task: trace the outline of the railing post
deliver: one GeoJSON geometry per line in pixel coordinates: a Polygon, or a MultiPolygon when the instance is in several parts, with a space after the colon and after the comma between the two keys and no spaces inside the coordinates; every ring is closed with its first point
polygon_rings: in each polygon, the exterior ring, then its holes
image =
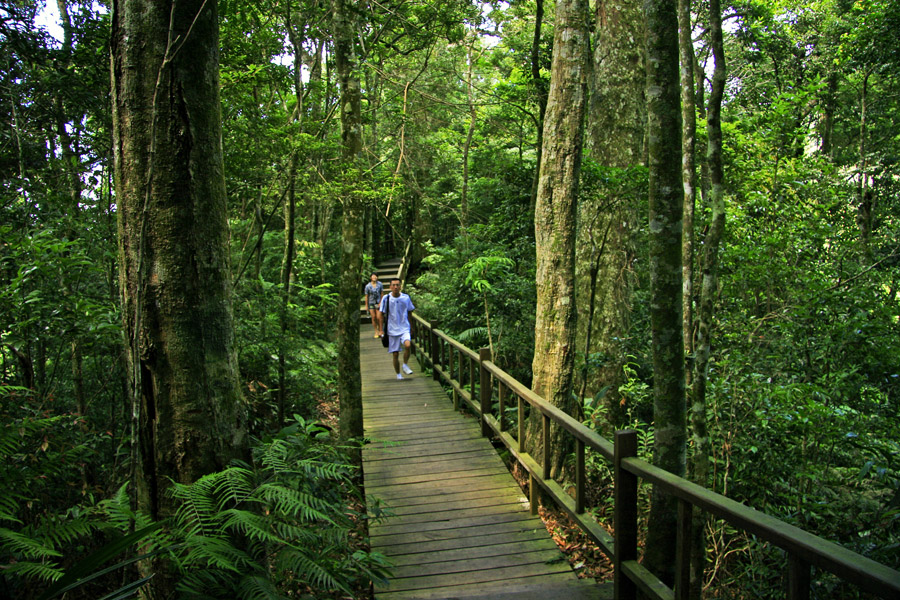
{"type": "Polygon", "coordinates": [[[787,595],[787,600],[808,600],[810,592],[810,564],[794,554],[789,552],[788,559],[787,582],[788,586],[787,595]]]}
{"type": "MultiPolygon", "coordinates": [[[[448,349],[448,368],[449,378],[451,382],[455,379],[458,385],[461,385],[461,376],[459,369],[455,369],[454,364],[454,357],[457,356],[457,350],[451,345],[448,349]]],[[[459,411],[459,396],[456,385],[452,387],[452,401],[454,410],[459,411]]]]}
{"type": "Polygon", "coordinates": [[[636,596],[636,586],[624,573],[622,566],[624,562],[637,560],[637,522],[638,478],[624,469],[621,464],[624,459],[637,456],[637,432],[633,430],[620,430],[615,433],[614,466],[614,519],[615,541],[614,574],[614,600],[634,600],[636,596]]]}
{"type": "Polygon", "coordinates": [[[675,566],[675,581],[674,592],[676,600],[690,600],[691,545],[693,517],[693,506],[680,497],[677,501],[677,524],[675,566]]]}
{"type": "Polygon", "coordinates": [[[487,417],[490,413],[491,407],[491,396],[492,388],[490,380],[490,374],[484,365],[484,362],[491,361],[492,357],[490,349],[486,348],[479,349],[479,359],[480,379],[479,386],[481,414],[481,422],[482,436],[489,437],[491,431],[487,421],[487,417]]]}
{"type": "Polygon", "coordinates": [[[542,437],[543,445],[542,476],[543,480],[549,482],[551,471],[551,458],[550,437],[551,421],[549,416],[542,413],[542,437]]]}
{"type": "Polygon", "coordinates": [[[475,379],[475,370],[476,368],[475,361],[470,358],[468,360],[469,372],[470,400],[474,403],[476,398],[475,391],[476,386],[475,379]]]}
{"type": "Polygon", "coordinates": [[[576,514],[584,514],[585,492],[585,446],[583,440],[577,439],[576,444],[576,514]]]}
{"type": "Polygon", "coordinates": [[[507,422],[505,413],[506,411],[506,403],[507,387],[500,381],[498,385],[499,423],[500,431],[505,432],[507,428],[507,422]]]}
{"type": "Polygon", "coordinates": [[[525,412],[524,408],[525,402],[522,397],[517,394],[517,406],[518,410],[517,419],[517,434],[518,450],[520,453],[525,451],[525,412]]]}
{"type": "Polygon", "coordinates": [[[438,322],[432,321],[430,324],[430,356],[432,363],[432,375],[434,380],[439,381],[440,377],[438,371],[438,367],[440,363],[440,354],[439,347],[440,341],[435,332],[438,326],[438,322]]]}

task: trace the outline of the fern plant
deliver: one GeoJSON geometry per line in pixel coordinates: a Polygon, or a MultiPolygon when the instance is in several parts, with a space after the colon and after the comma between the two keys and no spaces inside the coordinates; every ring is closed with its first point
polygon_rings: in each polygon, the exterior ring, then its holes
{"type": "Polygon", "coordinates": [[[183,549],[176,554],[176,561],[183,575],[179,585],[180,594],[192,598],[284,598],[291,588],[308,587],[321,592],[335,590],[350,594],[355,581],[384,578],[387,566],[383,556],[353,549],[349,538],[354,526],[345,502],[346,493],[354,491],[351,480],[354,470],[343,453],[332,445],[316,439],[325,431],[295,415],[296,422],[271,439],[261,443],[255,448],[252,465],[237,463],[223,471],[208,475],[189,485],[175,484],[172,489],[180,503],[172,533],[183,543],[183,549]]]}

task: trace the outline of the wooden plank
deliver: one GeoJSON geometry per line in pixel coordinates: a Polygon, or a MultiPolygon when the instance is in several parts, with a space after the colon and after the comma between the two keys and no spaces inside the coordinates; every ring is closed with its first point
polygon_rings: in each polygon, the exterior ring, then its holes
{"type": "MultiPolygon", "coordinates": [[[[476,437],[476,438],[445,443],[405,445],[399,445],[381,446],[386,450],[391,451],[393,455],[404,456],[417,456],[436,455],[444,453],[451,454],[457,453],[463,451],[479,451],[496,453],[489,445],[485,446],[481,439],[476,437]]],[[[508,474],[504,468],[504,474],[508,474]]]]}
{"type": "Polygon", "coordinates": [[[418,496],[429,496],[436,497],[456,493],[462,490],[473,490],[494,489],[498,486],[508,486],[512,488],[517,484],[509,478],[498,474],[488,473],[468,480],[464,479],[445,482],[421,482],[417,484],[413,483],[402,486],[385,485],[381,486],[367,486],[367,493],[382,498],[395,498],[399,497],[410,498],[418,496]]]}
{"type": "Polygon", "coordinates": [[[438,455],[423,454],[419,456],[410,456],[402,454],[398,452],[393,452],[393,448],[380,448],[364,453],[366,464],[365,472],[370,472],[373,468],[378,469],[383,463],[400,462],[410,460],[421,464],[422,463],[442,461],[450,459],[463,461],[483,455],[486,451],[477,448],[469,449],[464,449],[458,452],[447,453],[438,455]]]}
{"type": "Polygon", "coordinates": [[[456,551],[508,544],[526,546],[535,542],[543,544],[553,544],[544,528],[536,529],[515,530],[501,531],[495,527],[495,533],[488,535],[480,535],[460,536],[443,539],[423,540],[407,543],[396,542],[389,545],[380,546],[380,551],[392,560],[414,560],[421,555],[436,555],[456,551]]]}
{"type": "Polygon", "coordinates": [[[562,575],[551,575],[546,577],[521,578],[511,582],[486,583],[450,586],[425,590],[416,590],[396,592],[380,592],[377,596],[377,600],[442,600],[464,598],[472,600],[549,600],[563,598],[567,600],[612,600],[612,594],[608,587],[562,575]]]}
{"type": "Polygon", "coordinates": [[[570,578],[574,577],[569,564],[564,562],[556,565],[538,564],[525,564],[482,571],[473,571],[448,574],[442,574],[419,577],[412,577],[392,579],[387,586],[383,587],[376,585],[376,595],[381,591],[403,591],[429,589],[439,587],[502,581],[507,582],[520,578],[526,578],[538,576],[544,577],[554,574],[563,574],[570,578]]]}
{"type": "Polygon", "coordinates": [[[441,455],[437,461],[434,456],[416,457],[402,457],[394,460],[378,461],[365,470],[366,481],[375,484],[381,479],[392,477],[412,471],[418,475],[440,473],[455,471],[462,469],[485,468],[496,468],[498,462],[502,463],[498,457],[476,452],[466,454],[467,460],[463,461],[453,455],[441,455]]]}
{"type": "Polygon", "coordinates": [[[453,557],[442,561],[395,566],[392,570],[392,579],[396,580],[404,578],[419,578],[427,576],[471,573],[472,572],[525,565],[540,564],[552,565],[566,562],[566,557],[556,548],[549,549],[545,548],[514,548],[507,546],[506,552],[500,554],[485,556],[471,555],[471,548],[468,555],[463,561],[453,557]]]}
{"type": "Polygon", "coordinates": [[[456,470],[442,473],[432,474],[425,473],[425,474],[401,475],[382,477],[372,482],[373,488],[377,488],[389,486],[401,486],[405,484],[426,483],[431,483],[436,487],[451,479],[464,479],[481,475],[489,475],[496,474],[497,469],[493,467],[483,467],[471,469],[467,469],[464,465],[459,465],[456,470]]]}
{"type": "Polygon", "coordinates": [[[403,550],[408,554],[411,547],[415,550],[429,542],[448,542],[448,547],[461,547],[461,540],[474,537],[480,541],[488,539],[489,536],[521,532],[539,532],[543,535],[548,535],[542,523],[538,524],[533,521],[509,521],[501,523],[496,523],[475,528],[471,527],[426,531],[402,532],[378,536],[371,540],[373,547],[387,554],[396,554],[403,550]]]}
{"type": "Polygon", "coordinates": [[[540,551],[553,553],[558,557],[564,556],[554,544],[544,536],[532,540],[517,542],[450,548],[435,551],[393,556],[389,559],[396,575],[402,567],[416,567],[438,563],[457,563],[461,561],[474,561],[485,558],[540,551]]]}
{"type": "Polygon", "coordinates": [[[521,492],[517,488],[513,488],[505,483],[501,483],[497,485],[478,490],[470,490],[463,487],[460,491],[439,495],[429,495],[405,497],[399,496],[382,502],[392,510],[400,510],[408,507],[414,510],[418,507],[431,504],[478,502],[483,499],[512,498],[522,500],[521,492]]]}
{"type": "Polygon", "coordinates": [[[460,494],[449,496],[453,500],[435,500],[425,497],[421,497],[417,499],[410,499],[410,503],[400,504],[392,502],[389,508],[393,515],[400,516],[426,511],[434,507],[441,510],[452,510],[457,508],[474,507],[484,507],[510,503],[528,504],[527,499],[517,493],[507,489],[492,489],[478,492],[460,494]]]}
{"type": "Polygon", "coordinates": [[[523,526],[542,527],[542,522],[539,518],[531,516],[529,511],[520,510],[516,511],[505,511],[494,514],[487,514],[458,520],[432,521],[417,523],[408,523],[399,522],[395,524],[378,524],[370,527],[370,536],[373,540],[379,536],[408,533],[427,533],[444,530],[475,529],[484,526],[510,522],[519,523],[523,526]]]}
{"type": "MultiPolygon", "coordinates": [[[[433,505],[435,509],[428,511],[423,511],[416,514],[408,514],[387,520],[384,524],[380,523],[374,523],[370,525],[370,534],[374,535],[393,528],[406,528],[414,524],[425,524],[429,525],[443,523],[466,524],[471,519],[487,518],[494,515],[506,515],[526,512],[530,513],[530,507],[517,501],[480,507],[463,507],[444,510],[438,510],[438,505],[433,505]]],[[[421,527],[417,530],[426,530],[421,527]]]]}

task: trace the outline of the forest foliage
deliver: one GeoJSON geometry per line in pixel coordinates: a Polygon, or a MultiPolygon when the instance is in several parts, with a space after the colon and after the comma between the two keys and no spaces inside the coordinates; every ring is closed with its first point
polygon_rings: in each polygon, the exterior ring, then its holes
{"type": "MultiPolygon", "coordinates": [[[[529,384],[534,350],[535,250],[533,187],[540,116],[538,93],[549,82],[554,19],[547,8],[533,58],[535,2],[418,1],[359,4],[357,51],[362,60],[364,168],[350,176],[342,168],[337,82],[332,58],[329,4],[313,0],[219,0],[221,90],[236,347],[255,449],[253,460],[174,491],[195,514],[182,513],[173,532],[147,532],[147,539],[183,567],[185,592],[216,583],[245,598],[305,585],[324,590],[353,590],[358,581],[383,574],[381,558],[351,549],[345,503],[354,497],[352,468],[316,422],[337,428],[329,408],[336,386],[334,330],[340,251],[341,198],[349,189],[364,200],[366,267],[413,244],[416,274],[407,287],[422,315],[473,348],[491,346],[499,366],[529,384]],[[298,219],[287,311],[282,313],[285,200],[295,189],[298,219]],[[305,555],[310,535],[331,549],[323,558],[305,555]],[[278,408],[279,385],[289,402],[278,408]]],[[[707,398],[713,489],[893,567],[900,568],[900,230],[900,54],[897,49],[900,6],[889,0],[736,0],[723,4],[728,78],[722,111],[726,207],[707,398]]],[[[0,4],[0,113],[7,125],[0,134],[0,485],[0,579],[21,597],[37,597],[81,559],[143,523],[127,499],[134,433],[123,358],[109,82],[109,2],[68,2],[64,19],[53,2],[4,0],[0,4]]],[[[581,199],[626,201],[640,217],[632,233],[637,252],[626,276],[635,283],[627,334],[616,342],[625,360],[624,383],[616,389],[575,389],[582,420],[609,435],[608,399],[622,407],[625,423],[652,440],[652,419],[646,164],[611,168],[586,151],[580,185],[581,199]]],[[[778,597],[779,557],[746,535],[714,522],[709,525],[708,597],[778,597]]],[[[694,46],[699,72],[698,145],[705,147],[704,95],[711,69],[704,2],[694,2],[694,46]]],[[[591,475],[595,516],[608,520],[608,471],[597,463],[591,475]]],[[[702,248],[711,215],[703,170],[695,220],[696,247],[702,248]]],[[[585,374],[611,358],[580,350],[574,370],[585,374]]],[[[816,583],[822,598],[852,593],[825,576],[816,583]]],[[[102,581],[107,592],[128,582],[111,574],[102,581]]]]}

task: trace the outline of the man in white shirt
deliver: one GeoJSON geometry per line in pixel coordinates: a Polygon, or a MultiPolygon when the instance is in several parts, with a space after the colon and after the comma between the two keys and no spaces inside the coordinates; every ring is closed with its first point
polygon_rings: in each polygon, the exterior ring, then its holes
{"type": "Polygon", "coordinates": [[[397,277],[390,280],[390,293],[382,297],[379,309],[383,321],[385,313],[387,317],[388,352],[393,355],[393,364],[398,380],[404,379],[401,369],[405,374],[412,374],[412,369],[407,365],[410,354],[411,344],[411,329],[408,314],[416,309],[409,296],[400,292],[400,281],[397,277]],[[399,354],[402,346],[403,350],[403,360],[402,367],[399,361],[399,354]]]}

